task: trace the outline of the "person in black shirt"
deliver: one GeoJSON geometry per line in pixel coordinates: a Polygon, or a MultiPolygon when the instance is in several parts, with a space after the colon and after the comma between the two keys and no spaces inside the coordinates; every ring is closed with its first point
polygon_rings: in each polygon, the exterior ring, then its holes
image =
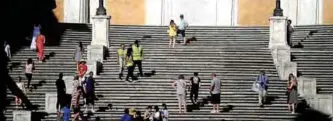
{"type": "Polygon", "coordinates": [[[199,89],[201,85],[200,84],[201,81],[199,77],[198,78],[198,73],[196,72],[195,71],[194,75],[195,76],[190,78],[191,83],[190,87],[191,85],[191,89],[190,98],[193,104],[197,104],[197,101],[199,89]],[[193,96],[194,94],[194,98],[193,100],[193,96]]]}
{"type": "Polygon", "coordinates": [[[63,79],[63,74],[61,73],[59,73],[59,77],[56,81],[57,93],[57,100],[56,107],[59,112],[60,110],[60,108],[64,107],[65,102],[64,98],[66,97],[66,87],[65,83],[63,79]]]}

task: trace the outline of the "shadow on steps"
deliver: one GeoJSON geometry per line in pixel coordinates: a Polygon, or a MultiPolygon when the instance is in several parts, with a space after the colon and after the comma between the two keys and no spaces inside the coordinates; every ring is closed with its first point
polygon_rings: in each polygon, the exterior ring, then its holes
{"type": "Polygon", "coordinates": [[[330,121],[333,119],[330,116],[319,111],[313,109],[309,107],[306,101],[305,100],[301,100],[297,105],[297,113],[299,113],[295,119],[293,120],[298,121],[330,121]]]}

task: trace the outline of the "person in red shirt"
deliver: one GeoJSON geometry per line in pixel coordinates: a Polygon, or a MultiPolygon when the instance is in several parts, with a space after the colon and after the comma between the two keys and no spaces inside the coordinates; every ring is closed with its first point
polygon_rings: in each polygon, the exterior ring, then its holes
{"type": "Polygon", "coordinates": [[[78,77],[79,75],[80,80],[79,78],[80,82],[82,82],[84,77],[86,73],[88,68],[85,61],[81,61],[80,63],[78,77]]]}
{"type": "Polygon", "coordinates": [[[38,36],[36,40],[38,53],[37,55],[38,57],[38,59],[41,63],[44,59],[44,51],[45,37],[45,36],[41,34],[39,35],[38,36]]]}

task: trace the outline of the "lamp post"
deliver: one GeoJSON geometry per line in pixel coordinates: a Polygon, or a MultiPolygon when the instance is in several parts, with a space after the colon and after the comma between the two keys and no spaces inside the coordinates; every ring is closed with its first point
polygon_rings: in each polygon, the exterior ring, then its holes
{"type": "Polygon", "coordinates": [[[97,8],[96,15],[106,15],[106,9],[104,7],[104,1],[103,0],[99,0],[99,7],[97,8]]]}
{"type": "Polygon", "coordinates": [[[281,1],[280,0],[276,0],[276,8],[274,10],[273,16],[283,16],[283,11],[281,7],[281,1]]]}

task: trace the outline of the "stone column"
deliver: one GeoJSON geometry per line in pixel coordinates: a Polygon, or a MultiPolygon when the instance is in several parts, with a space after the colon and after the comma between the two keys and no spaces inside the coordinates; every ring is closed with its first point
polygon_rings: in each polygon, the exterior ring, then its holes
{"type": "Polygon", "coordinates": [[[64,3],[64,22],[71,23],[88,23],[89,21],[89,0],[65,0],[64,3]]]}
{"type": "Polygon", "coordinates": [[[13,111],[13,121],[31,121],[31,111],[13,111]]]}
{"type": "Polygon", "coordinates": [[[57,93],[46,93],[45,96],[45,112],[50,113],[56,113],[57,111],[56,107],[57,99],[57,93]]]}
{"type": "Polygon", "coordinates": [[[270,31],[269,44],[269,48],[273,48],[275,46],[288,46],[287,43],[287,17],[279,16],[275,16],[270,18],[270,31]]]}
{"type": "Polygon", "coordinates": [[[75,76],[64,76],[63,79],[65,83],[66,87],[66,94],[72,94],[74,89],[75,89],[73,85],[74,77],[75,76]]]}

